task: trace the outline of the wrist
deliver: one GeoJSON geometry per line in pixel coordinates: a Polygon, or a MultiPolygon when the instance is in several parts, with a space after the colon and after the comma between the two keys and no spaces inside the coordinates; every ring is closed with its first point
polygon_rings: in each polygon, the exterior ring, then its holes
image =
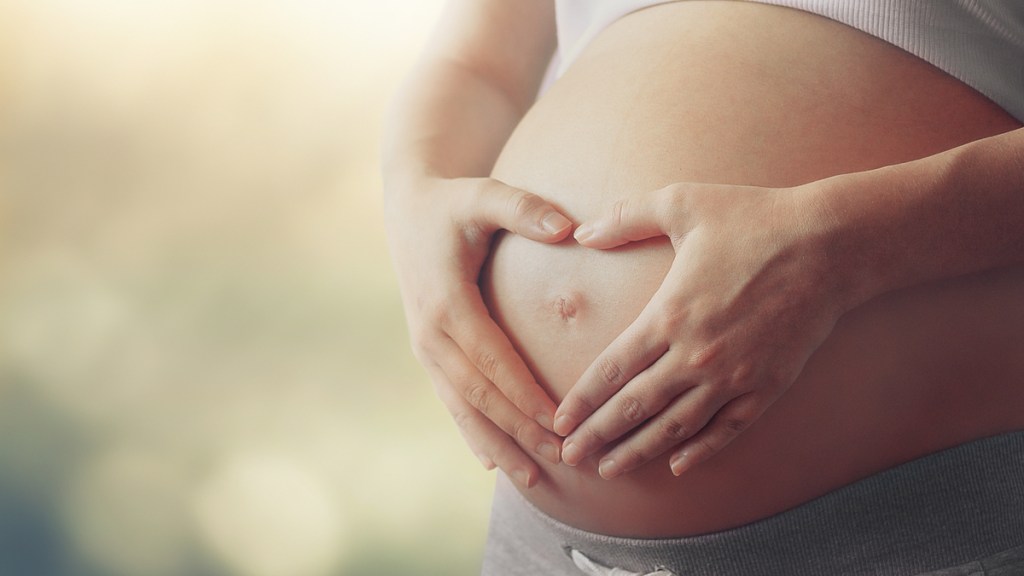
{"type": "Polygon", "coordinates": [[[433,195],[432,193],[444,179],[425,168],[417,166],[382,170],[382,192],[384,213],[386,218],[391,219],[410,212],[419,212],[422,208],[422,198],[433,195]]]}
{"type": "Polygon", "coordinates": [[[420,162],[410,162],[400,163],[394,162],[383,165],[381,172],[382,186],[385,197],[403,194],[420,189],[434,181],[444,179],[428,166],[420,162]]]}
{"type": "Polygon", "coordinates": [[[818,257],[825,264],[822,279],[829,288],[842,314],[894,288],[890,272],[894,267],[895,252],[888,250],[889,240],[877,241],[886,236],[886,223],[864,203],[859,206],[851,200],[858,194],[863,195],[865,183],[861,174],[848,174],[810,183],[797,189],[803,194],[802,200],[809,212],[807,228],[809,241],[818,257]]]}

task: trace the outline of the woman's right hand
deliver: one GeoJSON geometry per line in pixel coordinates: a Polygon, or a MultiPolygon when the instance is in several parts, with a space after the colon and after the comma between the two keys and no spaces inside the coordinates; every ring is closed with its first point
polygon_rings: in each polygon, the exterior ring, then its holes
{"type": "Polygon", "coordinates": [[[423,179],[405,183],[387,193],[386,223],[415,355],[428,371],[438,395],[452,415],[468,445],[488,470],[498,466],[522,486],[529,487],[536,483],[540,471],[531,454],[536,454],[557,465],[560,459],[561,438],[551,432],[555,403],[539,386],[503,331],[492,320],[481,296],[477,281],[495,232],[502,228],[536,241],[552,243],[566,238],[572,227],[571,222],[540,197],[489,178],[423,179]]]}

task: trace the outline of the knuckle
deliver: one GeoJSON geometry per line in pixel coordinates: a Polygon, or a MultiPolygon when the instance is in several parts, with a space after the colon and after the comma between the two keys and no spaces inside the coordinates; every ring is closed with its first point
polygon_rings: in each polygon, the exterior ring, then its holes
{"type": "Polygon", "coordinates": [[[437,343],[438,337],[436,331],[429,327],[420,325],[411,330],[410,340],[409,344],[413,355],[422,366],[429,368],[434,367],[439,365],[436,359],[438,355],[437,343]]]}
{"type": "Polygon", "coordinates": [[[517,220],[527,217],[539,207],[541,202],[538,197],[528,192],[518,190],[509,195],[507,210],[517,220]]]}
{"type": "Polygon", "coordinates": [[[591,414],[597,411],[600,406],[600,402],[597,401],[588,397],[580,397],[577,401],[577,408],[582,411],[588,414],[591,414]]]}
{"type": "Polygon", "coordinates": [[[703,370],[709,368],[722,353],[723,347],[717,343],[711,343],[695,348],[688,358],[689,367],[694,370],[703,370]]]}
{"type": "Polygon", "coordinates": [[[742,388],[747,386],[752,380],[754,372],[754,368],[751,362],[747,361],[740,361],[733,370],[731,376],[731,380],[734,385],[742,388]]]}
{"type": "Polygon", "coordinates": [[[686,192],[686,186],[679,184],[674,184],[665,187],[659,190],[658,199],[662,208],[667,211],[675,212],[680,211],[685,209],[687,200],[689,195],[686,192]]]}
{"type": "Polygon", "coordinates": [[[664,309],[662,314],[656,319],[656,328],[661,338],[666,339],[682,331],[691,315],[691,311],[687,305],[680,305],[678,306],[671,306],[664,309]]]}
{"type": "Polygon", "coordinates": [[[758,403],[756,395],[751,394],[743,398],[743,400],[733,404],[732,409],[727,415],[727,420],[734,420],[743,423],[742,431],[749,427],[753,422],[757,420],[763,411],[762,406],[758,403]]]}
{"type": "Polygon", "coordinates": [[[425,341],[415,336],[410,340],[410,348],[415,359],[423,366],[428,366],[433,363],[425,341]]]}
{"type": "Polygon", "coordinates": [[[583,439],[583,446],[595,446],[604,445],[611,441],[609,436],[601,430],[594,428],[589,428],[585,430],[581,430],[581,435],[583,439]]]}
{"type": "Polygon", "coordinates": [[[726,432],[732,436],[736,435],[746,430],[750,426],[751,421],[744,417],[732,416],[730,417],[726,417],[723,422],[723,427],[726,432]]]}
{"type": "Polygon", "coordinates": [[[612,205],[611,212],[611,221],[613,226],[616,227],[620,226],[626,219],[629,208],[629,203],[628,199],[622,199],[617,201],[612,205]]]}
{"type": "Polygon", "coordinates": [[[481,412],[486,413],[489,408],[493,398],[493,393],[489,385],[480,383],[469,386],[466,390],[464,396],[471,405],[481,412]]]}
{"type": "Polygon", "coordinates": [[[452,412],[452,417],[457,427],[464,435],[468,435],[473,424],[473,415],[471,412],[464,410],[457,410],[452,412]]]}
{"type": "Polygon", "coordinates": [[[522,412],[531,414],[539,410],[534,410],[534,402],[528,391],[523,390],[519,390],[519,387],[512,387],[513,389],[507,392],[503,389],[502,392],[509,401],[522,412]]]}
{"type": "Polygon", "coordinates": [[[616,457],[622,461],[623,466],[630,468],[645,462],[650,459],[650,451],[647,447],[633,443],[626,443],[619,448],[621,452],[616,457]]]}
{"type": "Polygon", "coordinates": [[[660,423],[660,435],[667,440],[678,442],[684,440],[689,436],[688,432],[688,428],[678,417],[666,416],[660,423]]]}
{"type": "Polygon", "coordinates": [[[695,442],[700,459],[704,459],[718,452],[718,448],[712,440],[706,436],[699,439],[695,442]]]}
{"type": "Polygon", "coordinates": [[[435,327],[428,322],[424,322],[410,327],[410,339],[414,350],[420,349],[424,352],[428,352],[431,347],[431,344],[436,336],[435,331],[435,327]]]}
{"type": "Polygon", "coordinates": [[[582,420],[584,416],[589,415],[594,413],[601,404],[593,400],[585,395],[581,395],[564,404],[564,410],[566,414],[570,414],[575,416],[582,420]]]}
{"type": "Polygon", "coordinates": [[[646,407],[636,396],[630,395],[626,395],[619,403],[619,411],[622,417],[627,421],[631,423],[640,423],[648,418],[646,407]]]}
{"type": "Polygon", "coordinates": [[[529,442],[533,429],[532,422],[526,419],[520,419],[513,423],[510,432],[513,438],[521,445],[526,446],[532,444],[529,442]]]}
{"type": "Polygon", "coordinates": [[[624,377],[624,373],[619,363],[615,360],[611,358],[603,358],[598,362],[597,366],[600,376],[606,384],[613,386],[620,386],[624,377]]]}
{"type": "Polygon", "coordinates": [[[443,328],[449,324],[451,315],[448,307],[439,302],[433,302],[424,305],[422,309],[424,321],[420,328],[421,330],[417,336],[424,340],[429,339],[430,331],[438,327],[443,328]]]}
{"type": "MultiPolygon", "coordinates": [[[[723,383],[722,390],[727,399],[738,398],[751,392],[756,388],[764,385],[768,383],[767,379],[762,378],[755,380],[753,377],[753,370],[746,366],[741,365],[734,370],[727,377],[723,383]]],[[[735,413],[739,408],[734,408],[731,410],[735,413]]]]}
{"type": "Polygon", "coordinates": [[[476,355],[475,366],[488,380],[494,382],[496,379],[498,371],[499,361],[495,355],[487,351],[482,351],[476,355]]]}

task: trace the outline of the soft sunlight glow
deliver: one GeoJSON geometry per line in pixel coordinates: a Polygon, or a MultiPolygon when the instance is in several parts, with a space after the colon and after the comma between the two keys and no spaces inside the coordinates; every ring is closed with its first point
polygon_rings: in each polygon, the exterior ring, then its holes
{"type": "Polygon", "coordinates": [[[284,456],[254,453],[234,456],[217,471],[200,488],[196,498],[196,508],[202,535],[236,573],[243,576],[316,576],[330,573],[336,566],[345,544],[345,538],[340,511],[323,479],[310,469],[284,456]]]}
{"type": "Polygon", "coordinates": [[[389,98],[416,56],[441,8],[441,0],[12,0],[0,6],[0,318],[0,532],[29,535],[15,555],[0,542],[0,574],[64,574],[252,576],[463,574],[476,571],[484,538],[491,480],[466,449],[410,352],[380,215],[379,130],[389,98]]]}
{"type": "Polygon", "coordinates": [[[87,465],[77,478],[70,495],[68,508],[72,515],[71,528],[75,543],[85,556],[92,559],[108,573],[124,576],[140,575],[171,576],[182,573],[186,551],[184,541],[190,519],[186,513],[185,486],[180,468],[165,456],[133,448],[122,447],[110,451],[87,465]]]}

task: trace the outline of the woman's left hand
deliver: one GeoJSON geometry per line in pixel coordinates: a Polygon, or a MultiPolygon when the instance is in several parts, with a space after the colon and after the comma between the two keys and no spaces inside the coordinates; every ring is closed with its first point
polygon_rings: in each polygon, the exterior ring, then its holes
{"type": "Polygon", "coordinates": [[[572,466],[615,441],[620,440],[599,462],[600,475],[608,479],[635,468],[674,448],[669,464],[676,475],[720,451],[761,416],[770,405],[786,391],[850,305],[847,284],[829,255],[828,219],[810,193],[813,185],[782,189],[686,183],[673,185],[621,201],[602,217],[580,226],[575,235],[581,245],[604,250],[655,236],[668,236],[675,250],[674,261],[664,281],[637,319],[591,364],[557,409],[554,431],[567,437],[563,447],[563,460],[572,466]]]}

